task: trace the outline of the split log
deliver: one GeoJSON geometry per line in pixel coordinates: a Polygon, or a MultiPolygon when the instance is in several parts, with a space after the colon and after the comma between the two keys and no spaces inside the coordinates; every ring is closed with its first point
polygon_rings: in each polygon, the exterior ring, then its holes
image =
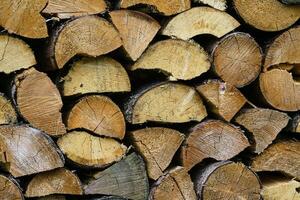
{"type": "Polygon", "coordinates": [[[277,0],[266,0],[262,1],[258,0],[254,0],[245,2],[244,0],[233,0],[234,7],[237,12],[243,19],[246,23],[252,26],[257,29],[264,31],[279,31],[288,28],[298,20],[300,16],[300,6],[288,6],[281,3],[277,0]]]}
{"type": "Polygon", "coordinates": [[[220,200],[235,199],[242,199],[261,200],[260,195],[261,185],[258,176],[251,170],[241,163],[235,163],[228,161],[224,162],[219,162],[211,164],[207,166],[203,169],[196,172],[195,182],[195,186],[198,197],[204,200],[216,199],[220,200]]]}
{"type": "Polygon", "coordinates": [[[230,83],[235,86],[239,88],[248,85],[256,79],[260,73],[261,69],[262,61],[263,57],[261,48],[256,42],[249,34],[240,32],[237,32],[230,34],[220,40],[213,50],[213,62],[214,70],[218,76],[222,78],[226,82],[230,83]]]}
{"type": "Polygon", "coordinates": [[[131,59],[131,60],[136,61],[141,55],[155,36],[160,28],[160,24],[154,19],[152,17],[141,12],[126,10],[118,10],[110,12],[110,15],[113,23],[119,32],[122,40],[123,46],[126,52],[131,59]]]}
{"type": "Polygon", "coordinates": [[[235,118],[235,122],[244,127],[250,132],[253,138],[254,142],[251,147],[254,152],[259,154],[263,152],[273,141],[283,128],[287,127],[290,117],[285,113],[279,112],[275,110],[259,108],[254,108],[250,109],[245,109],[235,118]]]}
{"type": "Polygon", "coordinates": [[[64,77],[63,90],[62,92],[64,96],[69,96],[81,94],[94,93],[122,92],[127,92],[131,90],[130,80],[127,73],[120,63],[111,58],[107,57],[103,57],[91,58],[84,57],[74,63],[66,76],[64,77]]]}
{"type": "Polygon", "coordinates": [[[167,1],[155,0],[121,0],[120,3],[121,8],[126,8],[131,7],[137,5],[147,5],[151,7],[151,9],[150,10],[154,12],[158,12],[162,14],[167,16],[176,14],[186,10],[190,8],[191,7],[191,3],[190,0],[171,0],[167,1]]]}
{"type": "Polygon", "coordinates": [[[157,69],[162,71],[170,76],[170,79],[174,79],[189,80],[198,76],[208,71],[210,67],[210,63],[208,55],[202,47],[198,44],[181,40],[170,39],[158,42],[148,48],[146,52],[141,56],[133,66],[131,66],[130,70],[145,69],[157,69]]]}
{"type": "Polygon", "coordinates": [[[65,134],[66,132],[65,126],[62,121],[62,117],[60,111],[63,105],[60,94],[58,90],[49,77],[44,73],[38,71],[33,68],[24,71],[20,74],[16,76],[15,81],[15,93],[16,103],[19,111],[22,116],[33,126],[43,131],[52,136],[57,136],[65,134]]]}
{"type": "Polygon", "coordinates": [[[17,114],[13,106],[9,100],[3,95],[0,92],[0,125],[5,124],[12,124],[17,123],[17,114]]]}
{"type": "Polygon", "coordinates": [[[72,172],[68,170],[63,168],[59,168],[52,171],[40,173],[34,176],[30,182],[29,183],[27,187],[25,196],[28,197],[40,197],[55,194],[60,194],[81,195],[83,192],[81,187],[81,183],[78,177],[72,172]]]}
{"type": "Polygon", "coordinates": [[[61,195],[51,195],[49,196],[48,196],[36,198],[38,200],[66,200],[66,197],[61,195]]]}
{"type": "Polygon", "coordinates": [[[169,172],[162,176],[157,180],[152,187],[151,192],[150,190],[149,200],[164,200],[168,199],[185,200],[196,200],[197,198],[194,188],[194,186],[190,176],[187,171],[182,167],[176,167],[172,169],[169,172]]]}
{"type": "Polygon", "coordinates": [[[229,122],[236,114],[245,104],[247,100],[240,91],[230,84],[228,83],[223,82],[219,80],[213,80],[215,79],[211,80],[208,80],[203,83],[196,88],[197,90],[206,101],[209,106],[208,110],[225,120],[229,122]]]}
{"type": "Polygon", "coordinates": [[[2,0],[0,8],[0,26],[6,29],[9,33],[13,33],[19,35],[30,38],[44,38],[48,36],[46,22],[44,18],[40,15],[40,11],[46,6],[48,0],[24,0],[20,1],[10,0],[2,0]]]}
{"type": "Polygon", "coordinates": [[[69,130],[82,128],[93,132],[98,135],[111,137],[116,138],[123,139],[125,135],[126,126],[124,117],[119,107],[109,98],[104,96],[96,95],[87,96],[80,99],[73,107],[68,114],[66,122],[67,126],[69,130]]]}
{"type": "Polygon", "coordinates": [[[70,20],[62,24],[54,30],[51,36],[50,35],[50,40],[46,50],[46,56],[49,63],[48,70],[53,70],[60,69],[73,57],[78,54],[82,55],[86,55],[94,57],[102,55],[110,52],[116,49],[122,45],[121,40],[118,32],[114,27],[114,26],[104,19],[96,16],[86,16],[70,20]]]}
{"type": "Polygon", "coordinates": [[[0,161],[4,166],[5,169],[15,177],[19,177],[37,173],[47,171],[64,166],[64,159],[60,151],[56,146],[49,136],[38,130],[27,126],[20,126],[4,125],[0,127],[0,161]]]}
{"type": "Polygon", "coordinates": [[[254,171],[278,171],[286,174],[290,176],[295,177],[300,180],[300,170],[299,172],[300,164],[300,143],[299,141],[295,141],[289,140],[291,141],[282,141],[272,145],[267,148],[263,153],[259,155],[254,158],[251,166],[254,171]]]}
{"type": "Polygon", "coordinates": [[[36,62],[33,51],[31,49],[23,40],[7,35],[0,35],[0,67],[0,72],[3,72],[7,74],[21,69],[25,69],[30,67],[36,64],[36,62]]]}
{"type": "Polygon", "coordinates": [[[133,145],[137,150],[143,157],[146,163],[147,170],[149,178],[156,180],[163,174],[164,170],[168,167],[172,160],[176,152],[180,146],[184,139],[184,135],[177,131],[172,129],[166,128],[155,127],[153,128],[147,128],[129,132],[129,137],[131,140],[133,145]]]}
{"type": "Polygon", "coordinates": [[[78,17],[84,15],[89,15],[101,13],[107,10],[107,6],[104,0],[91,0],[87,1],[83,0],[48,0],[48,3],[46,7],[43,11],[43,13],[53,15],[61,19],[69,18],[74,17],[78,17]]]}
{"type": "Polygon", "coordinates": [[[282,0],[280,1],[286,4],[300,4],[300,0],[282,0]]]}
{"type": "Polygon", "coordinates": [[[187,40],[197,35],[204,34],[210,34],[215,36],[219,38],[232,31],[240,25],[238,21],[228,14],[219,10],[213,8],[207,7],[196,7],[177,15],[170,20],[162,30],[162,35],[174,36],[183,40],[187,40]]]}
{"type": "Polygon", "coordinates": [[[206,158],[211,158],[215,159],[219,161],[226,160],[230,159],[238,154],[248,147],[249,143],[247,139],[239,128],[227,123],[217,120],[207,120],[197,125],[191,129],[190,133],[187,138],[181,149],[180,157],[182,164],[185,168],[190,169],[194,166],[199,163],[206,158]]]}
{"type": "Polygon", "coordinates": [[[59,147],[66,156],[69,159],[76,164],[82,167],[88,167],[103,168],[108,166],[115,162],[120,161],[125,154],[127,149],[126,146],[111,138],[106,138],[96,137],[83,131],[72,131],[58,139],[57,143],[59,147]]]}
{"type": "Polygon", "coordinates": [[[7,176],[1,175],[0,176],[0,196],[1,200],[24,200],[24,198],[21,190],[19,185],[18,184],[14,179],[6,177],[7,176]]]}
{"type": "Polygon", "coordinates": [[[145,165],[142,158],[136,154],[132,153],[117,163],[113,165],[105,170],[94,174],[92,179],[84,186],[84,190],[85,194],[94,194],[113,195],[122,197],[130,199],[141,200],[145,200],[148,198],[149,186],[145,165]]]}
{"type": "Polygon", "coordinates": [[[297,115],[293,117],[290,124],[289,130],[295,133],[300,133],[300,115],[297,115]]]}
{"type": "Polygon", "coordinates": [[[227,9],[227,4],[226,0],[193,0],[194,2],[206,4],[214,8],[219,10],[224,11],[227,9]]]}
{"type": "Polygon", "coordinates": [[[172,83],[162,83],[164,84],[155,85],[142,90],[133,95],[130,99],[125,105],[125,114],[127,121],[133,124],[140,124],[148,121],[172,123],[180,123],[192,121],[200,121],[204,119],[207,115],[206,109],[202,102],[200,97],[195,89],[182,84],[172,83]]]}
{"type": "Polygon", "coordinates": [[[293,76],[287,71],[278,69],[274,69],[260,74],[259,84],[261,92],[266,102],[273,107],[280,110],[285,111],[295,111],[300,110],[300,86],[299,81],[293,79],[293,76]]]}

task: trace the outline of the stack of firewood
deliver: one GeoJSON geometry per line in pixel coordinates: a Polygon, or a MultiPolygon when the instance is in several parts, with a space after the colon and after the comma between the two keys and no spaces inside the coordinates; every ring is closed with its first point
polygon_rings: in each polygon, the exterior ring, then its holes
{"type": "Polygon", "coordinates": [[[36,199],[41,200],[109,200],[131,199],[136,200],[260,200],[300,200],[300,4],[300,0],[193,0],[0,0],[0,200],[36,199]]]}

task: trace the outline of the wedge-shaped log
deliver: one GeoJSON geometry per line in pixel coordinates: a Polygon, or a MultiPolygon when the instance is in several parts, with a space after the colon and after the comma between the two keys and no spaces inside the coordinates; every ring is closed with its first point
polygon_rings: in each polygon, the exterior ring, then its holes
{"type": "Polygon", "coordinates": [[[192,121],[200,121],[207,116],[206,109],[202,102],[200,97],[194,88],[182,84],[172,83],[162,83],[162,84],[151,86],[143,90],[139,91],[131,97],[129,101],[125,105],[125,114],[127,121],[133,124],[138,124],[143,123],[149,121],[172,123],[180,123],[192,121]]]}
{"type": "Polygon", "coordinates": [[[147,128],[129,132],[129,137],[131,140],[133,145],[137,150],[143,157],[146,163],[147,170],[149,178],[156,180],[163,174],[164,170],[168,167],[172,160],[177,150],[180,146],[184,139],[184,135],[177,131],[172,129],[159,127],[155,127],[153,128],[147,128]]]}
{"type": "Polygon", "coordinates": [[[170,20],[162,30],[162,35],[174,36],[183,40],[187,40],[197,35],[204,34],[210,34],[215,36],[219,38],[232,31],[240,25],[238,21],[228,14],[219,10],[210,7],[206,7],[195,7],[189,10],[175,16],[170,20]]]}
{"type": "Polygon", "coordinates": [[[208,120],[199,124],[192,128],[183,146],[182,147],[180,156],[182,164],[185,168],[190,169],[194,166],[199,163],[206,158],[212,158],[221,161],[230,159],[238,154],[250,145],[247,139],[239,128],[227,123],[217,120],[208,120]]]}
{"type": "Polygon", "coordinates": [[[192,0],[197,3],[201,3],[206,4],[216,9],[223,11],[225,11],[227,7],[227,3],[226,0],[192,0]]]}
{"type": "Polygon", "coordinates": [[[152,17],[141,12],[126,10],[117,10],[110,12],[110,15],[113,23],[119,32],[121,37],[123,46],[126,52],[131,59],[131,60],[136,61],[148,46],[160,28],[160,24],[154,19],[152,17]]]}
{"type": "Polygon", "coordinates": [[[10,177],[7,177],[3,175],[0,175],[0,194],[1,200],[24,200],[24,197],[21,190],[19,185],[18,185],[17,181],[10,177]]]}
{"type": "Polygon", "coordinates": [[[140,57],[134,65],[130,67],[130,70],[145,69],[157,69],[162,71],[169,75],[171,79],[175,79],[188,80],[199,76],[203,73],[208,71],[210,67],[210,63],[208,55],[205,51],[200,45],[182,40],[169,39],[158,42],[148,48],[146,52],[140,57]]]}
{"type": "Polygon", "coordinates": [[[120,63],[111,58],[107,57],[99,57],[95,58],[83,58],[75,62],[71,68],[66,76],[64,77],[63,90],[62,92],[64,96],[69,96],[81,94],[94,93],[122,92],[126,92],[131,90],[130,81],[127,73],[120,63]]]}
{"type": "Polygon", "coordinates": [[[86,132],[82,131],[73,131],[58,139],[57,143],[59,147],[66,156],[66,157],[72,161],[76,164],[83,167],[90,167],[103,168],[110,165],[115,162],[119,161],[125,155],[127,148],[116,140],[110,138],[106,138],[96,137],[86,132]]]}
{"type": "Polygon", "coordinates": [[[135,153],[132,153],[122,160],[103,171],[95,173],[92,178],[84,187],[85,194],[94,194],[113,195],[123,197],[127,199],[144,200],[148,199],[149,185],[145,165],[142,158],[135,153]]]}
{"type": "Polygon", "coordinates": [[[13,106],[9,100],[2,94],[0,92],[0,125],[5,124],[13,124],[17,122],[17,114],[13,106]]]}
{"type": "Polygon", "coordinates": [[[2,125],[4,126],[0,126],[0,161],[4,166],[5,169],[15,177],[19,177],[37,173],[47,171],[64,166],[64,160],[62,155],[60,151],[56,146],[49,136],[38,130],[24,125],[22,126],[2,125]]]}

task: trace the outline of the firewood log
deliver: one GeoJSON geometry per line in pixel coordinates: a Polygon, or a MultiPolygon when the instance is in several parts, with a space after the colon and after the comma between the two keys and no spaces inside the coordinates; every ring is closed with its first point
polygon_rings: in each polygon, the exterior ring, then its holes
{"type": "Polygon", "coordinates": [[[289,126],[289,130],[295,133],[300,133],[300,116],[299,114],[293,117],[289,126]]]}
{"type": "Polygon", "coordinates": [[[37,173],[47,171],[64,166],[64,159],[61,152],[56,146],[49,136],[38,130],[25,125],[21,126],[11,125],[2,125],[0,128],[0,161],[4,166],[5,170],[9,171],[14,177],[19,177],[37,173]]]}
{"type": "Polygon", "coordinates": [[[104,196],[99,198],[92,198],[87,200],[128,200],[125,198],[114,196],[104,196]]]}
{"type": "Polygon", "coordinates": [[[214,8],[219,10],[224,11],[227,9],[227,4],[226,0],[193,0],[193,2],[201,3],[206,4],[214,8]]]}
{"type": "Polygon", "coordinates": [[[0,199],[3,200],[24,200],[24,197],[21,190],[19,185],[18,184],[16,180],[15,180],[11,177],[7,177],[3,175],[0,175],[0,199]]]}
{"type": "Polygon", "coordinates": [[[12,124],[17,123],[17,114],[12,104],[11,103],[4,95],[0,93],[0,125],[5,124],[12,124]]]}

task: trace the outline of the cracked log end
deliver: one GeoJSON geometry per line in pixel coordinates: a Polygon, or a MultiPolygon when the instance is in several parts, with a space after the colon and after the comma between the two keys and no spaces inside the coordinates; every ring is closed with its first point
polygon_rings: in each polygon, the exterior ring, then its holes
{"type": "Polygon", "coordinates": [[[138,131],[129,132],[129,136],[131,140],[133,145],[137,150],[143,157],[146,163],[148,175],[150,179],[156,180],[163,174],[164,170],[168,167],[172,160],[177,150],[180,146],[184,139],[184,135],[177,131],[172,129],[166,128],[154,127],[156,128],[149,128],[137,130],[138,131]]]}
{"type": "Polygon", "coordinates": [[[115,162],[120,161],[127,151],[127,147],[117,141],[111,138],[103,138],[94,136],[86,132],[82,131],[72,131],[58,139],[57,143],[59,147],[66,156],[69,159],[80,166],[89,167],[103,168],[110,165],[115,162]]]}
{"type": "Polygon", "coordinates": [[[46,7],[43,11],[43,13],[44,13],[56,16],[62,19],[68,18],[77,17],[84,15],[89,15],[96,14],[104,12],[107,8],[107,6],[104,0],[88,0],[90,1],[82,0],[48,0],[48,3],[46,7]]]}
{"type": "Polygon", "coordinates": [[[219,10],[209,7],[202,6],[200,7],[195,7],[189,10],[175,16],[170,20],[162,30],[162,35],[173,36],[185,40],[187,40],[197,35],[204,34],[210,34],[215,36],[219,38],[232,31],[240,25],[238,21],[228,14],[219,10]]]}
{"type": "Polygon", "coordinates": [[[236,114],[245,104],[247,100],[246,99],[240,91],[233,86],[228,83],[218,80],[208,80],[203,83],[196,88],[197,90],[205,100],[208,104],[210,108],[208,110],[210,111],[216,115],[229,122],[236,114]]]}
{"type": "Polygon", "coordinates": [[[192,128],[191,132],[187,138],[181,150],[181,162],[185,168],[190,169],[194,166],[199,163],[206,158],[212,158],[221,161],[230,159],[238,154],[242,151],[249,146],[249,142],[240,129],[228,123],[223,122],[218,120],[208,120],[203,122],[192,128]]]}
{"type": "Polygon", "coordinates": [[[25,196],[28,197],[38,197],[50,195],[55,194],[81,195],[82,193],[81,183],[78,177],[72,172],[68,170],[63,168],[59,168],[52,171],[45,172],[37,174],[33,178],[29,183],[27,187],[25,196]]]}
{"type": "Polygon", "coordinates": [[[125,131],[126,127],[124,117],[120,109],[110,98],[104,96],[96,95],[91,96],[87,96],[80,99],[74,106],[70,111],[67,118],[67,128],[70,130],[74,129],[81,128],[91,131],[98,135],[110,137],[114,138],[123,139],[125,135],[125,131]]]}
{"type": "Polygon", "coordinates": [[[11,178],[9,178],[3,175],[0,175],[0,198],[3,200],[24,200],[24,198],[21,190],[17,183],[17,181],[11,178]]]}
{"type": "Polygon", "coordinates": [[[64,78],[63,89],[63,96],[70,96],[79,94],[96,93],[121,92],[127,92],[131,90],[130,80],[126,71],[121,64],[113,59],[108,57],[104,57],[90,58],[85,57],[75,62],[71,68],[68,73],[64,78]]]}
{"type": "Polygon", "coordinates": [[[227,162],[220,162],[209,165],[203,169],[196,172],[195,181],[195,187],[197,192],[198,198],[205,200],[216,199],[220,200],[237,199],[242,199],[261,200],[260,195],[261,185],[259,180],[256,174],[251,170],[241,163],[236,163],[225,161],[227,162]]]}
{"type": "Polygon", "coordinates": [[[33,68],[27,70],[16,76],[15,81],[16,89],[15,93],[16,102],[18,109],[21,115],[33,126],[43,131],[52,136],[57,136],[65,134],[66,132],[65,126],[62,121],[62,117],[60,111],[63,105],[60,94],[58,90],[49,77],[44,73],[38,71],[33,68]]]}
{"type": "Polygon", "coordinates": [[[150,46],[146,51],[137,61],[133,66],[131,66],[130,70],[145,69],[154,69],[161,70],[167,74],[172,78],[184,80],[189,80],[198,76],[208,71],[211,65],[209,59],[208,55],[202,47],[198,44],[181,40],[167,39],[156,43],[150,46]]]}
{"type": "Polygon", "coordinates": [[[242,17],[245,22],[258,29],[264,31],[279,31],[289,27],[293,24],[299,19],[300,15],[300,6],[291,6],[285,5],[281,3],[277,0],[254,0],[250,1],[240,0],[234,0],[233,3],[236,10],[238,14],[242,17]]]}
{"type": "Polygon", "coordinates": [[[128,199],[143,200],[147,199],[149,191],[149,185],[146,171],[144,162],[142,158],[135,153],[132,153],[120,161],[108,168],[103,171],[95,173],[92,178],[84,187],[85,194],[94,194],[113,195],[123,197],[128,199]]]}
{"type": "Polygon", "coordinates": [[[175,167],[165,174],[158,179],[154,184],[150,192],[149,200],[164,200],[168,199],[185,200],[195,200],[197,199],[193,183],[190,176],[187,172],[183,167],[175,167]]]}
{"type": "Polygon", "coordinates": [[[148,46],[160,28],[160,24],[154,19],[150,16],[140,12],[127,10],[118,10],[110,12],[110,15],[113,23],[119,32],[122,40],[123,46],[126,52],[131,59],[131,60],[136,61],[148,46]]]}
{"type": "Polygon", "coordinates": [[[17,114],[13,106],[9,100],[4,96],[0,93],[0,125],[5,124],[12,124],[17,123],[17,114]]]}
{"type": "Polygon", "coordinates": [[[38,130],[27,126],[13,126],[8,125],[4,126],[0,126],[0,162],[4,164],[5,169],[9,172],[15,177],[19,177],[37,173],[51,170],[56,168],[63,167],[64,163],[64,160],[60,151],[53,142],[50,137],[38,130]]]}
{"type": "Polygon", "coordinates": [[[287,126],[290,118],[286,113],[279,112],[275,110],[259,108],[254,108],[250,109],[245,109],[236,117],[234,121],[240,125],[246,128],[252,135],[254,142],[251,146],[252,150],[256,153],[260,154],[266,148],[270,145],[277,136],[281,130],[287,126]]]}
{"type": "Polygon", "coordinates": [[[214,8],[219,10],[224,11],[227,9],[227,4],[226,0],[193,0],[194,2],[199,3],[206,4],[214,8]]]}
{"type": "Polygon", "coordinates": [[[249,34],[240,32],[236,32],[228,35],[220,41],[219,41],[213,51],[213,58],[214,70],[218,76],[222,78],[226,82],[230,83],[238,88],[243,87],[249,84],[255,80],[258,76],[261,70],[262,61],[263,57],[262,52],[259,45],[255,41],[249,34]]]}

